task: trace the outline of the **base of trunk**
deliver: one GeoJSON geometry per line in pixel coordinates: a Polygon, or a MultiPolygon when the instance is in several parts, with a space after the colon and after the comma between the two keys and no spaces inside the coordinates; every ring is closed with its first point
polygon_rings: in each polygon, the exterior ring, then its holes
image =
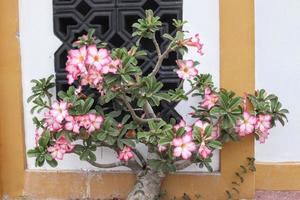
{"type": "Polygon", "coordinates": [[[159,196],[160,191],[161,183],[165,175],[155,171],[147,170],[149,171],[143,171],[138,174],[136,183],[133,189],[129,194],[127,198],[127,200],[154,200],[158,198],[159,196]]]}

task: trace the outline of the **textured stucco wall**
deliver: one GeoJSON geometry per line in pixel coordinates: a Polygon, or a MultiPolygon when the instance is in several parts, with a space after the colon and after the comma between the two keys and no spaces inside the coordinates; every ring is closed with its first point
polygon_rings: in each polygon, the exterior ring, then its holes
{"type": "Polygon", "coordinates": [[[300,36],[300,11],[300,0],[255,0],[256,42],[256,88],[264,88],[269,91],[278,95],[283,104],[291,112],[288,116],[289,122],[285,128],[280,125],[270,132],[269,138],[263,146],[256,142],[256,157],[258,161],[265,162],[300,162],[299,146],[300,142],[300,106],[299,101],[300,95],[299,91],[300,85],[300,36]]]}

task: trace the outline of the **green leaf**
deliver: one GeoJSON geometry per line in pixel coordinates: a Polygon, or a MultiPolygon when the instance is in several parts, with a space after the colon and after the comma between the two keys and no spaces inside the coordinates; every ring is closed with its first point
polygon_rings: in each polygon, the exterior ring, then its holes
{"type": "Polygon", "coordinates": [[[46,159],[46,161],[50,166],[54,168],[57,167],[58,163],[55,159],[49,160],[46,159]]]}
{"type": "Polygon", "coordinates": [[[114,145],[117,139],[111,136],[107,136],[105,140],[106,143],[111,146],[114,145]]]}
{"type": "Polygon", "coordinates": [[[80,160],[84,160],[84,161],[88,160],[89,155],[89,151],[87,150],[85,150],[85,152],[84,150],[80,156],[80,160]]]}
{"type": "Polygon", "coordinates": [[[135,146],[135,142],[133,140],[129,139],[121,139],[120,141],[124,144],[126,145],[134,148],[135,146]]]}
{"type": "Polygon", "coordinates": [[[222,149],[222,143],[220,141],[214,140],[212,142],[211,140],[208,144],[208,146],[214,149],[222,149]]]}
{"type": "Polygon", "coordinates": [[[41,154],[40,153],[38,149],[31,149],[27,151],[28,158],[29,157],[37,157],[41,154]]]}
{"type": "Polygon", "coordinates": [[[87,98],[85,102],[83,107],[83,111],[85,114],[89,112],[88,111],[91,109],[92,105],[93,107],[94,99],[90,97],[88,98],[87,98]]]}
{"type": "Polygon", "coordinates": [[[100,141],[104,141],[106,139],[107,135],[105,132],[102,132],[98,133],[96,138],[100,141]]]}
{"type": "Polygon", "coordinates": [[[76,144],[78,145],[75,145],[73,152],[74,150],[74,154],[75,153],[79,155],[85,150],[85,149],[83,145],[76,144]]]}

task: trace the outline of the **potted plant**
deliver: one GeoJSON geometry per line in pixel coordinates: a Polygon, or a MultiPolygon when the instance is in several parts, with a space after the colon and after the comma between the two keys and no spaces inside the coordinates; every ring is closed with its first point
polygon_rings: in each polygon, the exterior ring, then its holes
{"type": "Polygon", "coordinates": [[[72,153],[78,155],[81,160],[101,169],[125,166],[137,174],[137,182],[127,198],[128,200],[139,199],[153,200],[159,195],[161,183],[166,175],[186,168],[195,162],[200,168],[204,166],[211,170],[210,165],[214,150],[221,149],[224,143],[231,141],[238,141],[243,136],[254,135],[262,144],[269,135],[269,130],[274,127],[278,120],[283,126],[288,111],[282,108],[280,103],[274,94],[269,95],[263,90],[259,90],[252,94],[246,94],[242,97],[236,96],[234,92],[223,89],[217,89],[213,84],[211,74],[200,74],[196,68],[199,63],[193,59],[183,60],[176,60],[178,67],[175,71],[182,82],[176,90],[162,91],[163,83],[156,79],[164,59],[172,52],[178,52],[183,55],[191,48],[195,48],[202,57],[202,45],[198,36],[187,38],[182,26],[187,22],[174,19],[173,24],[177,31],[175,36],[166,33],[162,36],[169,41],[168,47],[162,51],[156,39],[156,34],[160,29],[162,25],[159,17],[153,15],[152,10],[147,10],[145,18],[133,24],[134,31],[133,36],[137,37],[136,45],[129,49],[123,48],[108,49],[104,43],[93,36],[93,30],[79,38],[74,44],[74,48],[68,52],[68,60],[66,64],[67,78],[70,85],[67,91],[59,91],[58,100],[52,101],[52,94],[48,91],[55,86],[51,77],[33,81],[34,85],[32,89],[33,94],[27,101],[33,103],[32,113],[44,111],[44,117],[34,117],[33,121],[36,126],[36,147],[28,151],[28,156],[36,157],[36,166],[41,166],[46,163],[55,168],[58,164],[57,160],[62,160],[65,154],[72,153]],[[163,119],[163,113],[155,112],[162,101],[174,102],[185,101],[192,95],[200,97],[200,102],[192,107],[194,111],[191,115],[195,119],[193,124],[187,124],[185,120],[163,119]],[[158,57],[156,64],[151,73],[143,75],[138,63],[139,58],[147,55],[145,51],[140,50],[140,39],[148,39],[153,41],[158,57]],[[98,163],[94,152],[100,147],[107,147],[117,152],[119,161],[114,163],[106,164],[98,163]],[[136,146],[139,142],[147,146],[147,157],[143,156],[136,146]],[[192,87],[189,91],[183,91],[183,83],[186,79],[192,87]]]}

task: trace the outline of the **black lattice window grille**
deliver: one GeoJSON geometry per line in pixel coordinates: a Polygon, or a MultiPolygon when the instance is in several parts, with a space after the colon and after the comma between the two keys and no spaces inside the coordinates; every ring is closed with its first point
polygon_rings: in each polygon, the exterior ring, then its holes
{"type": "MultiPolygon", "coordinates": [[[[135,41],[131,35],[133,31],[131,25],[138,19],[144,16],[144,10],[148,9],[152,9],[156,15],[160,16],[163,23],[163,27],[159,35],[157,33],[157,39],[163,51],[166,47],[168,42],[162,39],[161,35],[166,32],[170,32],[174,35],[176,30],[171,24],[173,18],[182,19],[182,8],[183,0],[53,0],[53,9],[54,33],[63,43],[55,53],[55,63],[56,83],[57,91],[62,90],[66,90],[68,86],[66,78],[65,65],[67,57],[67,52],[72,46],[72,44],[78,36],[87,33],[88,29],[93,28],[96,30],[95,35],[103,41],[107,42],[110,48],[115,47],[129,47],[133,45],[135,41]]],[[[164,61],[160,71],[156,77],[164,83],[163,90],[174,89],[178,87],[180,80],[174,70],[176,65],[175,60],[181,57],[176,53],[171,53],[168,58],[164,61]]],[[[139,64],[142,69],[144,74],[150,73],[154,67],[157,57],[154,46],[150,40],[141,40],[142,48],[148,51],[148,58],[144,60],[139,60],[139,64]]],[[[172,117],[177,119],[181,116],[176,112],[175,107],[177,104],[173,103],[163,102],[161,106],[154,109],[161,112],[163,118],[168,119],[172,117]]]]}

